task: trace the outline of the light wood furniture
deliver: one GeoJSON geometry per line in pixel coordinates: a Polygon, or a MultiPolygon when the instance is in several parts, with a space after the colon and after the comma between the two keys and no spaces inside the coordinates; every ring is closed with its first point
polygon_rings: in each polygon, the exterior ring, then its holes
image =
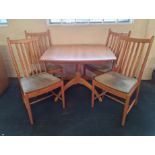
{"type": "MultiPolygon", "coordinates": [[[[41,50],[41,54],[40,56],[49,48],[52,46],[51,36],[50,34],[50,30],[45,31],[47,32],[36,32],[34,33],[25,31],[25,36],[27,39],[30,38],[39,38],[39,43],[41,50]]],[[[49,74],[53,74],[57,76],[61,76],[59,77],[63,76],[63,67],[57,64],[58,65],[51,64],[47,64],[47,70],[49,74]]]]}
{"type": "Polygon", "coordinates": [[[61,97],[62,103],[63,108],[65,108],[64,87],[63,81],[60,79],[52,75],[47,73],[47,71],[45,63],[39,61],[39,58],[41,51],[39,44],[38,39],[31,39],[15,40],[11,40],[8,38],[7,40],[11,57],[16,71],[20,86],[22,95],[25,105],[29,118],[31,124],[33,124],[34,123],[31,109],[31,105],[42,100],[52,96],[58,96],[52,91],[58,88],[61,88],[62,99],[61,97]],[[48,93],[51,95],[46,95],[42,97],[43,94],[47,94],[48,93]],[[36,99],[32,102],[31,103],[31,99],[36,99]]]}
{"type": "MultiPolygon", "coordinates": [[[[105,45],[113,51],[117,58],[119,57],[119,51],[117,49],[119,42],[119,38],[122,36],[129,36],[131,35],[131,31],[127,32],[129,33],[124,33],[114,32],[110,29],[109,28],[107,40],[105,45]]],[[[84,65],[84,75],[86,75],[86,70],[88,70],[92,72],[93,72],[93,74],[97,75],[102,74],[111,70],[112,70],[112,65],[113,63],[111,62],[107,62],[109,63],[97,64],[88,64],[84,65]]]]}
{"type": "Polygon", "coordinates": [[[117,62],[117,67],[112,71],[95,77],[93,81],[92,102],[92,108],[94,108],[94,101],[95,97],[94,90],[97,88],[95,87],[99,88],[104,91],[104,92],[99,95],[101,97],[107,96],[116,101],[122,103],[124,107],[121,125],[124,126],[126,121],[126,118],[133,106],[137,104],[138,100],[139,89],[144,69],[149,55],[154,37],[152,37],[149,39],[141,39],[125,37],[121,37],[120,42],[118,49],[119,51],[120,49],[120,56],[117,62]],[[135,94],[135,98],[131,101],[131,97],[135,94]]]}
{"type": "MultiPolygon", "coordinates": [[[[104,46],[105,45],[54,45],[45,52],[42,56],[40,60],[46,62],[59,63],[64,64],[68,63],[69,64],[75,64],[76,66],[76,73],[74,78],[72,79],[65,85],[64,90],[66,90],[72,86],[77,84],[81,84],[88,88],[88,89],[92,90],[92,85],[83,78],[81,72],[81,65],[87,63],[89,64],[94,63],[99,64],[105,62],[116,60],[116,58],[114,54],[109,48],[104,46]]],[[[95,93],[98,97],[98,94],[96,90],[95,89],[95,93]]],[[[55,102],[58,98],[56,96],[55,102]]]]}
{"type": "Polygon", "coordinates": [[[0,54],[0,95],[2,95],[7,88],[9,83],[8,77],[6,71],[6,69],[4,65],[3,59],[1,53],[0,54]]]}

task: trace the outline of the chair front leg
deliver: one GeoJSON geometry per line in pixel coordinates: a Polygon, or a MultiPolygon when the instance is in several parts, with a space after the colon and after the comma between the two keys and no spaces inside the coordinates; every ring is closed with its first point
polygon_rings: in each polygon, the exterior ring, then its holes
{"type": "Polygon", "coordinates": [[[91,102],[91,107],[94,108],[94,104],[95,96],[95,88],[94,79],[92,82],[92,102],[91,100],[92,104],[91,102]]]}
{"type": "Polygon", "coordinates": [[[24,101],[25,105],[28,115],[31,126],[32,125],[34,124],[32,113],[31,108],[30,102],[28,97],[27,96],[27,95],[22,96],[24,97],[24,101]]]}
{"type": "Polygon", "coordinates": [[[64,110],[65,108],[65,101],[64,88],[64,82],[62,80],[61,89],[62,101],[62,106],[64,110]]]}
{"type": "Polygon", "coordinates": [[[124,127],[126,122],[126,118],[128,113],[130,98],[130,95],[126,100],[124,106],[123,114],[122,118],[122,122],[121,123],[122,127],[124,127]]]}

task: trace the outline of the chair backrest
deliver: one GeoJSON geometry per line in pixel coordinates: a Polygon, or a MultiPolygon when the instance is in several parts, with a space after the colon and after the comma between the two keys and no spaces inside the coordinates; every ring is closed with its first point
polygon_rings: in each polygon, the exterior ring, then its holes
{"type": "Polygon", "coordinates": [[[18,79],[21,77],[28,77],[32,75],[41,73],[42,72],[46,72],[46,67],[44,62],[39,61],[40,56],[38,55],[42,52],[41,51],[39,44],[39,40],[37,39],[30,39],[14,40],[10,40],[9,38],[7,39],[8,43],[9,51],[15,68],[18,79]]]}
{"type": "Polygon", "coordinates": [[[25,36],[27,39],[30,38],[39,38],[39,43],[41,47],[40,47],[43,54],[49,47],[53,46],[52,45],[51,37],[50,33],[50,30],[48,30],[44,32],[38,32],[32,33],[25,31],[25,36]]]}
{"type": "Polygon", "coordinates": [[[150,39],[144,39],[125,37],[120,37],[120,42],[118,48],[119,53],[120,51],[120,55],[117,62],[118,70],[118,72],[123,74],[124,75],[129,77],[133,77],[137,78],[140,83],[142,76],[142,75],[147,62],[148,58],[152,45],[154,39],[153,35],[150,39]]]}
{"type": "Polygon", "coordinates": [[[130,37],[131,33],[131,31],[130,31],[126,33],[124,33],[114,32],[110,29],[109,28],[108,35],[106,43],[107,48],[108,47],[114,52],[117,57],[119,56],[118,50],[117,49],[119,42],[119,38],[122,36],[126,36],[130,37]]]}

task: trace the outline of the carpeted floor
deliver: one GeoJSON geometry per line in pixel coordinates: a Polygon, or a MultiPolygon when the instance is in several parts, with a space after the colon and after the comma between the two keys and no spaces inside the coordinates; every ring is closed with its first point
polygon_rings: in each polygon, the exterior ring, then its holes
{"type": "Polygon", "coordinates": [[[103,103],[96,102],[94,111],[93,112],[90,106],[91,98],[91,92],[86,88],[82,86],[78,85],[71,88],[66,92],[66,102],[67,106],[66,110],[62,110],[60,101],[58,104],[53,102],[53,98],[50,98],[40,103],[38,103],[32,106],[33,113],[35,120],[35,124],[32,126],[29,124],[26,111],[20,94],[18,85],[16,79],[11,79],[9,88],[4,95],[0,97],[0,135],[56,135],[60,136],[63,135],[88,135],[92,136],[103,135],[109,136],[114,135],[155,135],[155,85],[153,85],[147,81],[143,81],[141,87],[138,106],[133,109],[129,114],[125,128],[120,127],[122,109],[122,105],[111,100],[107,98],[105,98],[103,103]]]}

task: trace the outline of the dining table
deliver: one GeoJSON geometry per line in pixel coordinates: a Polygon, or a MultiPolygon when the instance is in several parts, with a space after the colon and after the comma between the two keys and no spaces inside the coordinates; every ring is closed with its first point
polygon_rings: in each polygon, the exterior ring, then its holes
{"type": "MultiPolygon", "coordinates": [[[[74,77],[65,84],[64,89],[65,91],[69,88],[74,85],[79,84],[83,85],[89,89],[92,90],[92,86],[82,75],[82,65],[87,64],[102,64],[109,61],[113,62],[116,60],[116,56],[115,55],[109,48],[102,44],[79,44],[77,45],[54,45],[48,49],[44,52],[40,59],[40,61],[49,62],[55,64],[72,64],[76,66],[76,69],[74,77]]],[[[98,96],[100,95],[98,93],[95,89],[95,95],[98,96]]],[[[56,97],[55,100],[56,102],[58,99],[58,97],[56,97]]],[[[58,96],[62,95],[61,94],[60,92],[58,96]]],[[[102,100],[101,97],[100,100],[102,100]]]]}

